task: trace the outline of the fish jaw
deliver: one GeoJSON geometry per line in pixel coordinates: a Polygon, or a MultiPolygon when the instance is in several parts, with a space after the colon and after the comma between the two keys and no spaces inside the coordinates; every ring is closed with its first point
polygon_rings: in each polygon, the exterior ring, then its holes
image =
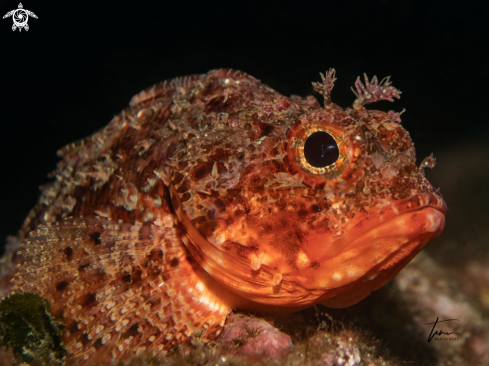
{"type": "MultiPolygon", "coordinates": [[[[297,246],[301,246],[299,253],[315,265],[302,267],[284,260],[279,251],[270,252],[273,248],[265,236],[261,237],[263,249],[273,254],[277,261],[254,266],[253,259],[237,255],[231,250],[215,246],[200,234],[185,215],[176,195],[171,190],[176,209],[176,213],[184,233],[182,239],[192,255],[211,276],[243,300],[236,302],[235,307],[243,309],[251,308],[265,311],[269,308],[274,310],[278,306],[295,310],[320,303],[333,307],[346,307],[358,302],[388,282],[431,240],[443,231],[445,220],[446,205],[441,197],[432,193],[422,193],[404,200],[394,201],[379,208],[358,214],[344,227],[342,236],[333,237],[325,230],[316,235],[314,231],[303,231],[308,233],[297,246]],[[280,273],[280,281],[276,280],[280,273]]],[[[248,235],[258,235],[253,232],[254,227],[248,227],[248,235]]],[[[262,254],[258,251],[252,253],[258,257],[262,254]]]]}
{"type": "MultiPolygon", "coordinates": [[[[373,241],[390,237],[398,233],[410,233],[414,235],[425,231],[424,225],[436,231],[431,223],[432,217],[418,217],[417,213],[426,208],[433,208],[443,216],[446,212],[446,204],[440,196],[430,193],[421,193],[404,200],[387,202],[380,208],[375,207],[370,210],[358,213],[340,230],[340,234],[333,237],[328,233],[322,233],[318,231],[309,231],[304,241],[303,248],[313,262],[324,263],[348,252],[359,245],[358,243],[367,240],[373,241]],[[411,213],[417,220],[410,222],[404,222],[402,218],[411,213]]],[[[372,255],[382,248],[372,246],[369,253],[362,253],[372,255]]],[[[440,230],[437,235],[443,230],[444,224],[443,220],[440,230]]],[[[397,247],[397,244],[393,244],[393,248],[397,247]]]]}
{"type": "MultiPolygon", "coordinates": [[[[286,308],[303,307],[321,303],[329,307],[340,308],[350,306],[358,302],[393,279],[429,242],[443,231],[445,222],[446,203],[436,194],[421,194],[390,205],[381,210],[368,212],[353,219],[340,237],[332,238],[328,233],[315,236],[313,232],[304,240],[302,252],[311,263],[319,263],[308,268],[289,268],[283,272],[281,284],[275,287],[273,292],[257,286],[249,286],[247,293],[240,291],[241,296],[266,305],[278,305],[286,308]],[[325,251],[313,250],[321,246],[325,251]]],[[[262,266],[261,271],[268,271],[272,267],[262,266]]],[[[263,273],[255,273],[256,278],[263,273]]]]}
{"type": "Polygon", "coordinates": [[[302,281],[298,280],[305,287],[324,288],[325,294],[317,301],[329,307],[340,308],[352,305],[363,299],[373,291],[383,286],[394,278],[400,270],[406,266],[422,249],[427,243],[442,232],[445,224],[444,213],[436,208],[430,207],[425,207],[401,214],[390,220],[381,224],[349,243],[340,254],[323,262],[325,270],[302,281]]]}

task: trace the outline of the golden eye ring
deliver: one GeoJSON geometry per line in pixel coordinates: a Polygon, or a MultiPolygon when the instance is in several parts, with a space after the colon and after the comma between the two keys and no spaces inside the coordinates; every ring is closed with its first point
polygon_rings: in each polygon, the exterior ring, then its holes
{"type": "Polygon", "coordinates": [[[311,173],[320,175],[327,173],[335,173],[338,169],[336,162],[343,161],[344,156],[341,153],[341,143],[334,133],[327,129],[322,127],[314,127],[307,130],[299,141],[297,151],[299,160],[302,166],[311,173]],[[316,164],[312,164],[311,154],[322,154],[318,157],[312,156],[317,162],[316,164]],[[333,163],[322,166],[326,160],[326,162],[333,159],[333,163]],[[309,143],[309,147],[305,145],[313,139],[317,141],[309,143]],[[310,139],[309,139],[312,135],[316,135],[310,139]]]}

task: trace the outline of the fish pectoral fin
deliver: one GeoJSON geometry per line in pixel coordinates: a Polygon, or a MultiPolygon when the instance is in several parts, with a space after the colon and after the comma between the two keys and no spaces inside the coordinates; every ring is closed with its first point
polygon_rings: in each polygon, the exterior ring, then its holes
{"type": "Polygon", "coordinates": [[[50,302],[52,317],[61,320],[66,326],[63,330],[63,341],[68,353],[68,358],[74,358],[85,364],[104,362],[127,353],[151,347],[156,352],[166,353],[176,344],[198,337],[204,341],[214,339],[221,331],[227,315],[232,310],[210,291],[197,266],[183,245],[173,223],[173,216],[157,220],[158,225],[126,222],[99,218],[70,218],[59,222],[40,225],[23,243],[19,252],[24,260],[13,280],[13,293],[33,292],[50,302]]]}

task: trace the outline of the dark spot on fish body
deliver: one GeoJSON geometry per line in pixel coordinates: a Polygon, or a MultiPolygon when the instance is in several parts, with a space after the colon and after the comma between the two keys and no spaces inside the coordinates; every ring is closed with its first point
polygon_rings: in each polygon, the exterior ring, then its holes
{"type": "Polygon", "coordinates": [[[236,160],[240,162],[243,162],[245,159],[246,155],[244,151],[240,152],[236,155],[236,160]]]}
{"type": "Polygon", "coordinates": [[[78,331],[79,331],[78,322],[74,321],[72,321],[74,322],[67,326],[67,329],[70,334],[71,335],[72,335],[78,331]]]}
{"type": "Polygon", "coordinates": [[[71,260],[73,255],[73,249],[70,247],[66,247],[63,251],[66,256],[68,260],[71,260]]]}
{"type": "Polygon", "coordinates": [[[102,243],[100,239],[100,232],[94,232],[90,234],[89,235],[89,236],[92,242],[96,245],[100,245],[102,243]]]}
{"type": "Polygon", "coordinates": [[[198,164],[193,170],[193,176],[195,180],[200,180],[206,177],[211,174],[213,168],[214,162],[210,161],[212,162],[204,162],[198,163],[198,164]]]}
{"type": "Polygon", "coordinates": [[[185,202],[187,201],[191,198],[191,194],[187,192],[188,193],[183,194],[180,200],[181,202],[185,202]]]}
{"type": "Polygon", "coordinates": [[[86,345],[89,341],[88,335],[87,333],[83,333],[79,339],[79,343],[80,342],[84,345],[86,345]]]}
{"type": "Polygon", "coordinates": [[[123,276],[122,276],[121,280],[124,282],[129,283],[131,283],[132,279],[132,275],[131,274],[127,274],[123,276]]]}
{"type": "Polygon", "coordinates": [[[96,294],[92,292],[90,292],[81,297],[80,304],[82,307],[86,307],[88,306],[93,307],[96,303],[96,294]]]}
{"type": "Polygon", "coordinates": [[[61,292],[65,290],[69,283],[68,281],[64,280],[59,282],[56,285],[56,291],[61,292]]]}
{"type": "Polygon", "coordinates": [[[102,339],[103,338],[98,338],[98,340],[97,338],[93,344],[94,348],[98,350],[99,348],[103,346],[102,339]]]}
{"type": "Polygon", "coordinates": [[[161,263],[163,262],[163,250],[153,249],[148,255],[147,257],[149,260],[160,264],[161,263]]]}
{"type": "Polygon", "coordinates": [[[255,122],[254,124],[253,122],[253,130],[252,139],[258,139],[270,135],[274,128],[274,126],[268,123],[259,122],[255,122]]]}
{"type": "Polygon", "coordinates": [[[79,271],[83,270],[89,267],[90,265],[90,263],[87,263],[80,265],[78,268],[79,271]]]}
{"type": "Polygon", "coordinates": [[[179,259],[176,257],[174,258],[170,261],[170,265],[171,267],[175,267],[179,265],[179,259]]]}

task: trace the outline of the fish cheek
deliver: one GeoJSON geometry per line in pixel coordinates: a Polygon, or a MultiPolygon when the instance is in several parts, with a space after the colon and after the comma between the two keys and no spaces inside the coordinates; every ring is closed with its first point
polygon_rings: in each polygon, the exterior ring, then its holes
{"type": "Polygon", "coordinates": [[[341,245],[333,245],[333,234],[327,229],[329,225],[329,221],[326,217],[323,221],[325,225],[316,225],[310,228],[304,234],[304,238],[302,242],[302,248],[309,259],[313,262],[319,263],[334,255],[341,250],[341,245]]]}

